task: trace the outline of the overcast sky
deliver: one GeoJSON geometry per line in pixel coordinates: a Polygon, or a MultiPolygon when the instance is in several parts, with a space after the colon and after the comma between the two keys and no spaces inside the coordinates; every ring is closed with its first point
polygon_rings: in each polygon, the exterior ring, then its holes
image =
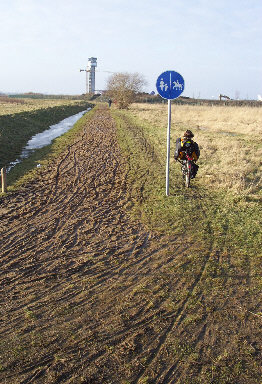
{"type": "Polygon", "coordinates": [[[148,83],[146,91],[155,91],[155,83],[158,76],[166,70],[175,70],[185,78],[185,96],[205,98],[217,97],[221,93],[233,98],[237,96],[242,98],[256,99],[258,94],[262,94],[262,0],[66,0],[0,0],[0,66],[0,92],[39,92],[55,94],[80,94],[85,92],[86,86],[85,72],[80,72],[80,68],[86,68],[89,57],[97,57],[96,89],[104,89],[109,75],[106,71],[119,72],[138,72],[144,75],[148,83]]]}

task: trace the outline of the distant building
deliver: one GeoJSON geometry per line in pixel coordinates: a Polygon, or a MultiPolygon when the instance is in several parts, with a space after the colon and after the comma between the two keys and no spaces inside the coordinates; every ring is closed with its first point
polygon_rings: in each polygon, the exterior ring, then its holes
{"type": "Polygon", "coordinates": [[[88,63],[87,68],[89,74],[88,87],[88,93],[95,93],[95,69],[97,66],[97,58],[92,57],[88,59],[88,63]]]}

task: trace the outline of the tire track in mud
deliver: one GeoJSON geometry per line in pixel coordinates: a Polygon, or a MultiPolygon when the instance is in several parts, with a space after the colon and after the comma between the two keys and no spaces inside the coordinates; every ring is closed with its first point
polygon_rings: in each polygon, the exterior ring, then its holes
{"type": "MultiPolygon", "coordinates": [[[[218,251],[215,246],[213,242],[213,237],[212,235],[208,251],[200,271],[195,280],[188,290],[188,294],[186,298],[179,308],[175,316],[169,316],[172,320],[167,332],[160,336],[159,341],[162,337],[162,343],[160,342],[158,348],[154,352],[151,359],[151,364],[155,361],[157,357],[155,354],[160,352],[161,348],[164,346],[164,342],[173,331],[181,326],[186,317],[186,310],[188,302],[192,295],[195,289],[199,283],[203,278],[208,267],[210,261],[215,261],[218,267],[221,264],[222,260],[220,255],[222,250],[218,251]]],[[[180,379],[180,374],[177,369],[180,363],[180,359],[177,359],[173,364],[162,370],[160,374],[155,377],[155,382],[163,384],[166,383],[175,383],[180,379]]],[[[206,333],[208,320],[207,319],[207,314],[202,321],[202,326],[199,331],[193,343],[193,348],[196,348],[199,343],[204,339],[206,333]]],[[[200,203],[200,207],[206,218],[206,222],[208,223],[208,218],[205,205],[201,202],[206,199],[201,192],[197,188],[194,192],[195,198],[197,198],[200,203]]],[[[150,369],[150,364],[149,364],[147,369],[141,371],[134,381],[135,384],[147,373],[148,368],[150,369]]],[[[225,244],[227,233],[225,233],[224,236],[224,244],[225,244]]],[[[225,284],[228,278],[228,276],[224,282],[225,284]]],[[[209,229],[211,234],[211,229],[209,229]]]]}
{"type": "MultiPolygon", "coordinates": [[[[112,292],[119,298],[132,289],[133,283],[137,281],[147,281],[146,274],[151,271],[150,264],[152,258],[158,259],[158,253],[163,249],[168,248],[167,244],[155,243],[152,247],[149,235],[140,225],[131,222],[125,212],[125,205],[129,199],[126,189],[126,169],[117,146],[114,130],[114,124],[107,111],[100,110],[98,119],[85,128],[82,138],[72,145],[62,157],[45,171],[41,171],[40,175],[32,185],[26,185],[21,193],[17,192],[2,199],[5,209],[3,214],[1,231],[3,251],[1,261],[1,305],[8,301],[7,313],[2,312],[5,323],[1,330],[3,337],[11,337],[16,328],[20,338],[30,332],[25,330],[18,332],[23,329],[25,310],[37,312],[35,322],[39,318],[38,330],[44,334],[48,329],[54,327],[56,321],[52,316],[52,308],[63,303],[90,309],[93,298],[85,298],[80,289],[74,291],[66,286],[66,279],[72,278],[75,285],[80,284],[85,277],[91,277],[89,289],[95,291],[95,297],[104,292],[112,292]],[[62,276],[68,276],[62,282],[62,276]],[[91,259],[85,260],[86,254],[91,259]],[[48,325],[44,325],[49,317],[48,325]]],[[[48,360],[48,366],[41,371],[37,367],[43,359],[35,357],[28,370],[21,370],[19,361],[14,359],[9,367],[18,366],[12,375],[6,366],[3,375],[5,381],[15,383],[20,371],[22,382],[33,382],[45,376],[45,370],[50,368],[52,358],[48,360]]],[[[146,324],[153,318],[142,304],[134,330],[146,324]]],[[[120,343],[126,336],[126,332],[119,329],[119,333],[107,339],[107,343],[120,343]]],[[[107,314],[111,317],[114,310],[114,301],[111,296],[107,314]]],[[[92,360],[104,354],[100,351],[92,360]]],[[[53,354],[58,350],[54,347],[53,354]]]]}
{"type": "MultiPolygon", "coordinates": [[[[161,351],[164,346],[167,339],[172,332],[180,326],[186,316],[185,313],[188,302],[192,295],[195,288],[202,278],[206,267],[210,258],[210,253],[206,258],[200,272],[193,283],[188,289],[188,293],[186,299],[182,303],[177,310],[175,315],[166,313],[165,318],[171,320],[169,325],[159,337],[157,345],[153,347],[152,351],[146,361],[146,369],[142,368],[139,373],[136,377],[132,382],[133,384],[137,384],[142,377],[146,375],[147,371],[151,369],[151,367],[154,363],[161,351]]],[[[168,368],[168,370],[161,374],[161,377],[157,379],[156,383],[169,383],[169,379],[173,373],[179,363],[179,358],[174,365],[168,368]]],[[[203,329],[207,328],[205,323],[203,329]]],[[[201,332],[201,336],[203,337],[203,332],[201,332]]],[[[155,342],[153,340],[152,344],[155,342]]]]}
{"type": "MultiPolygon", "coordinates": [[[[132,382],[134,384],[138,383],[140,379],[144,377],[151,368],[151,365],[154,365],[154,361],[156,360],[161,349],[164,345],[166,340],[171,332],[181,324],[185,316],[184,314],[188,301],[192,294],[195,288],[202,278],[203,276],[211,256],[211,252],[213,248],[213,243],[210,246],[210,251],[204,261],[200,272],[193,283],[189,288],[187,298],[183,301],[181,305],[177,311],[175,316],[166,314],[165,318],[170,318],[172,319],[170,324],[158,338],[158,342],[157,346],[153,348],[152,354],[147,357],[145,365],[147,368],[143,367],[135,378],[132,382]]],[[[178,363],[177,360],[177,364],[172,366],[165,375],[166,376],[161,375],[160,381],[158,381],[159,377],[156,378],[157,382],[167,382],[173,371],[178,363]]],[[[197,342],[202,338],[205,333],[206,323],[205,323],[200,333],[198,334],[202,336],[197,338],[197,342]]],[[[146,347],[150,348],[151,345],[155,343],[155,339],[146,347]]],[[[152,147],[150,152],[152,152],[152,147]]],[[[143,138],[145,140],[144,135],[143,138]]]]}
{"type": "MultiPolygon", "coordinates": [[[[155,348],[154,346],[152,353],[146,360],[145,367],[142,367],[138,374],[132,382],[132,383],[137,384],[143,377],[147,377],[147,372],[149,372],[152,366],[154,366],[156,360],[169,335],[182,324],[186,316],[186,310],[188,302],[192,295],[195,289],[199,283],[203,278],[208,267],[209,263],[212,259],[217,260],[218,251],[214,252],[216,248],[213,243],[213,241],[211,241],[206,257],[205,257],[200,271],[193,283],[188,289],[188,294],[186,298],[182,303],[178,309],[175,315],[167,316],[172,319],[170,324],[166,330],[159,336],[159,342],[155,348]]],[[[176,368],[179,363],[179,359],[177,362],[167,369],[154,379],[156,383],[168,383],[176,368]]],[[[199,333],[199,336],[196,337],[196,341],[194,344],[194,348],[204,338],[207,324],[205,320],[203,326],[199,333]]],[[[194,193],[197,195],[197,198],[200,202],[200,207],[205,216],[208,222],[208,218],[206,212],[206,207],[202,202],[203,196],[198,190],[194,193]]],[[[221,263],[221,259],[219,255],[218,263],[221,263]]],[[[156,157],[155,161],[159,160],[156,157]]]]}
{"type": "MultiPolygon", "coordinates": [[[[187,305],[195,289],[203,277],[210,261],[213,256],[214,245],[213,240],[211,240],[207,254],[204,260],[200,271],[195,280],[190,287],[188,291],[188,295],[178,310],[175,318],[173,318],[170,329],[170,333],[181,325],[186,317],[186,311],[187,305]]],[[[157,378],[157,383],[174,383],[178,380],[180,375],[176,375],[176,370],[180,362],[180,359],[177,359],[174,363],[161,373],[157,378]]],[[[195,349],[200,341],[204,338],[206,330],[207,325],[206,318],[202,320],[203,325],[200,331],[193,344],[195,349]]],[[[197,189],[197,198],[200,202],[200,207],[206,218],[208,220],[206,212],[206,208],[202,202],[203,197],[197,189]]]]}
{"type": "MultiPolygon", "coordinates": [[[[137,384],[143,377],[147,377],[147,372],[149,372],[157,359],[167,339],[172,332],[181,325],[185,317],[185,314],[188,302],[198,284],[204,276],[205,271],[212,256],[213,246],[213,242],[211,242],[207,256],[205,257],[200,271],[191,285],[187,289],[188,293],[186,298],[181,304],[177,310],[175,315],[166,313],[165,316],[167,319],[171,319],[171,321],[167,328],[154,340],[148,345],[147,357],[145,357],[145,366],[142,365],[142,367],[139,372],[132,381],[133,384],[137,384]],[[154,347],[150,350],[152,344],[154,347]],[[155,347],[156,341],[157,339],[157,344],[155,347]]],[[[154,149],[146,140],[141,128],[132,127],[127,123],[129,129],[133,132],[133,136],[137,139],[148,154],[155,162],[159,163],[159,160],[155,154],[154,149]]],[[[161,377],[155,378],[157,383],[166,383],[178,363],[178,360],[176,364],[169,367],[165,374],[162,371],[161,377]]],[[[201,331],[200,333],[201,337],[197,337],[198,342],[203,337],[205,332],[201,331]]],[[[146,176],[146,172],[142,178],[143,183],[145,183],[146,176]]],[[[205,207],[201,203],[201,207],[205,213],[205,207]]],[[[142,197],[143,191],[143,185],[140,191],[142,197]]],[[[204,323],[203,330],[206,328],[206,323],[204,323]]]]}

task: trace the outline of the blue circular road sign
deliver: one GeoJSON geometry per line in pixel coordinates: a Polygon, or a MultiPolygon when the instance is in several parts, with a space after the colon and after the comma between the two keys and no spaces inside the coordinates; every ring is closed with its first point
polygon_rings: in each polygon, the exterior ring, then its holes
{"type": "Polygon", "coordinates": [[[156,83],[156,87],[159,94],[162,98],[169,99],[175,99],[179,97],[182,93],[184,90],[184,80],[182,76],[178,73],[174,71],[164,71],[158,78],[156,83]]]}

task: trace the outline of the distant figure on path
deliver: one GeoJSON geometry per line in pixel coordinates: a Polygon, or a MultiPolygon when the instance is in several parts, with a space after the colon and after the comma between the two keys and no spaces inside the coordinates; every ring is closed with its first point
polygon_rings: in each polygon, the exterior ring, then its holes
{"type": "Polygon", "coordinates": [[[111,107],[112,101],[110,98],[108,101],[109,109],[111,107]]]}

